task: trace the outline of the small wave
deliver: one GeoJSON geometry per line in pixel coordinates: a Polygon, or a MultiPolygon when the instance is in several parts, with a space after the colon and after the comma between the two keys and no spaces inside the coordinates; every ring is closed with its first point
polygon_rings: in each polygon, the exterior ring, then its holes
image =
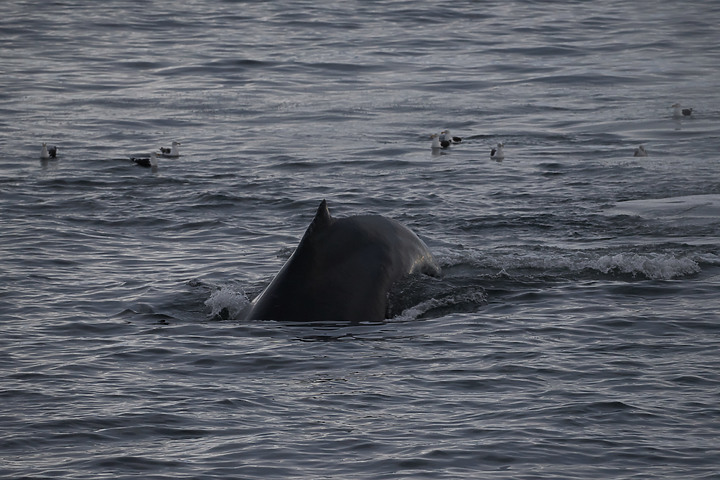
{"type": "Polygon", "coordinates": [[[717,266],[720,265],[720,255],[712,253],[704,253],[697,256],[698,261],[701,263],[713,266],[717,266]]]}
{"type": "Polygon", "coordinates": [[[614,207],[606,212],[612,215],[628,215],[657,220],[678,225],[715,225],[720,215],[720,194],[702,194],[653,199],[630,200],[618,202],[614,207]]]}
{"type": "Polygon", "coordinates": [[[439,317],[449,313],[470,312],[474,312],[483,305],[487,303],[487,293],[480,287],[467,287],[453,291],[444,295],[434,297],[419,303],[411,307],[404,309],[401,314],[394,318],[402,321],[428,317],[439,317]]]}
{"type": "Polygon", "coordinates": [[[462,255],[446,255],[441,261],[444,272],[462,276],[468,275],[467,267],[476,274],[480,272],[483,276],[493,278],[506,278],[525,281],[562,279],[590,273],[613,276],[622,275],[629,275],[633,278],[644,278],[652,280],[667,280],[680,278],[700,273],[702,269],[700,263],[714,265],[718,257],[712,254],[676,255],[672,253],[632,252],[609,253],[603,252],[583,252],[565,253],[554,251],[537,251],[522,253],[499,253],[490,254],[476,252],[472,253],[466,252],[462,255]]]}
{"type": "Polygon", "coordinates": [[[606,274],[613,273],[629,274],[635,277],[639,275],[655,280],[667,280],[700,273],[701,269],[696,261],[687,257],[676,258],[675,256],[666,254],[662,255],[621,254],[605,255],[594,261],[588,262],[588,267],[606,274]]]}

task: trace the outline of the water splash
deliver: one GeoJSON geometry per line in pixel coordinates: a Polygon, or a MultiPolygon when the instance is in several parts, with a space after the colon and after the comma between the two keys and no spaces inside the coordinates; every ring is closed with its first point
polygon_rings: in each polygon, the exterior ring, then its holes
{"type": "Polygon", "coordinates": [[[232,320],[240,318],[240,315],[248,305],[249,301],[243,290],[239,286],[233,285],[223,285],[212,292],[209,298],[205,301],[205,305],[211,309],[210,317],[214,319],[225,320],[232,319],[232,320]]]}

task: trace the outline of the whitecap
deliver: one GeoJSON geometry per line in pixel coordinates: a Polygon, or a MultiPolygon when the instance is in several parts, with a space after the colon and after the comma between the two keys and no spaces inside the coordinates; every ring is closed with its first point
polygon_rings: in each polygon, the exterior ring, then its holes
{"type": "Polygon", "coordinates": [[[653,280],[668,280],[698,273],[702,270],[696,261],[688,257],[677,257],[668,254],[648,255],[633,253],[619,253],[611,255],[604,255],[593,261],[588,262],[588,267],[599,271],[605,274],[614,273],[629,274],[634,277],[641,275],[653,280]]]}

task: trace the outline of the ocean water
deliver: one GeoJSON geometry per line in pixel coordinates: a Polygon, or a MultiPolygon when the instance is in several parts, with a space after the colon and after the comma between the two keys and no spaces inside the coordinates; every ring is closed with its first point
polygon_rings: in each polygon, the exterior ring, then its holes
{"type": "Polygon", "coordinates": [[[720,471],[720,32],[718,2],[466,2],[386,1],[380,2],[130,1],[97,2],[8,0],[0,9],[0,478],[244,478],[489,478],[498,479],[717,478],[720,471]],[[336,217],[374,213],[400,220],[420,235],[444,269],[441,279],[417,278],[393,299],[398,312],[385,322],[354,325],[243,321],[242,311],[291,255],[322,198],[336,217]],[[146,170],[127,160],[180,140],[182,156],[146,170]],[[432,153],[429,135],[450,127],[463,143],[432,153]],[[57,160],[39,159],[42,142],[60,147],[57,160]],[[672,103],[694,108],[688,118],[672,118],[672,103]],[[504,142],[506,157],[501,163],[490,159],[490,148],[504,142]],[[632,156],[641,143],[650,156],[632,156]]]}

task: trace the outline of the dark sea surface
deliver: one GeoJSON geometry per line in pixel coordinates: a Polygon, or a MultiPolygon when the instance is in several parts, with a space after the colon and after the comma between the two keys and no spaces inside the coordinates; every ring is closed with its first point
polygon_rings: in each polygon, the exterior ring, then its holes
{"type": "Polygon", "coordinates": [[[714,1],[456,2],[22,1],[0,2],[0,477],[91,479],[325,479],[464,478],[515,479],[720,479],[720,3],[714,1]],[[243,311],[291,255],[323,198],[336,218],[376,212],[404,223],[425,241],[444,270],[441,279],[418,278],[394,298],[397,314],[383,323],[303,324],[243,320],[243,311]],[[130,159],[181,141],[178,159],[161,158],[157,169],[141,168],[130,159]],[[433,153],[429,136],[448,127],[463,143],[433,153]],[[40,160],[41,143],[59,146],[58,159],[40,160]],[[694,109],[690,117],[674,118],[670,106],[677,102],[694,109]],[[504,142],[505,160],[490,160],[490,148],[504,142]],[[650,156],[632,156],[641,143],[650,156]]]}

